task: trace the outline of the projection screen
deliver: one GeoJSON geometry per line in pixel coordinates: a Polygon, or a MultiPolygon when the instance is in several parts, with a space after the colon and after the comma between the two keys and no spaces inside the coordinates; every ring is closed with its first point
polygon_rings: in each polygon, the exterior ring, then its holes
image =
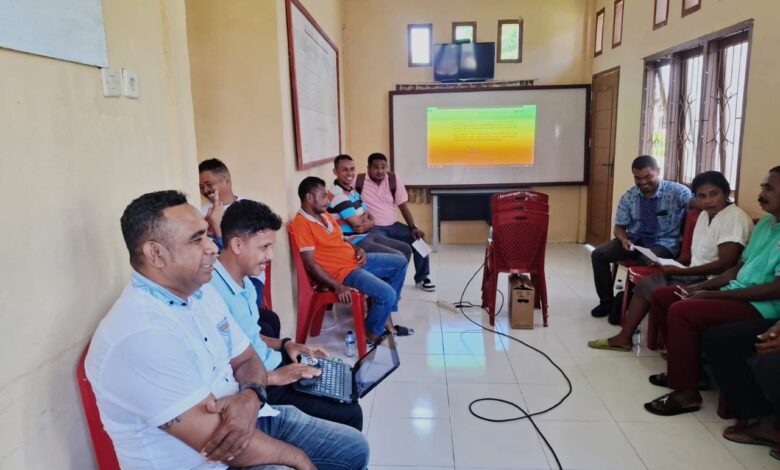
{"type": "Polygon", "coordinates": [[[489,187],[527,185],[585,184],[586,179],[588,147],[589,85],[489,89],[404,91],[390,92],[391,167],[407,186],[440,188],[453,187],[489,187]]]}

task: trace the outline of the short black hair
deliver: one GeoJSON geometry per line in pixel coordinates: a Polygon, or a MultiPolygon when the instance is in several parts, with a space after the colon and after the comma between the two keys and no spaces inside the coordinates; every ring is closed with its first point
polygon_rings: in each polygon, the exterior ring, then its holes
{"type": "Polygon", "coordinates": [[[368,166],[370,167],[375,161],[380,160],[387,162],[387,158],[384,154],[376,152],[371,154],[368,157],[368,166]]]}
{"type": "Polygon", "coordinates": [[[346,154],[339,154],[334,160],[334,168],[338,168],[338,165],[340,161],[346,160],[353,161],[352,157],[346,154]]]}
{"type": "Polygon", "coordinates": [[[780,166],[776,166],[769,170],[770,173],[780,173],[780,166]]]}
{"type": "Polygon", "coordinates": [[[632,171],[638,171],[648,167],[652,169],[660,169],[657,161],[654,157],[647,155],[643,155],[634,159],[631,166],[632,171]]]}
{"type": "Polygon", "coordinates": [[[150,239],[156,239],[162,243],[166,236],[163,224],[165,218],[163,211],[167,208],[187,204],[186,195],[179,191],[173,190],[164,190],[145,194],[132,201],[125,209],[120,220],[122,234],[130,256],[130,262],[133,267],[141,266],[143,257],[141,246],[150,239]]]}
{"type": "Polygon", "coordinates": [[[232,238],[237,237],[244,238],[266,230],[278,231],[282,225],[282,219],[266,205],[262,203],[246,199],[242,199],[233,203],[226,209],[220,225],[224,247],[226,246],[232,238]]]}
{"type": "Polygon", "coordinates": [[[229,171],[226,165],[220,160],[216,158],[212,158],[200,162],[198,169],[200,173],[207,171],[209,171],[214,173],[229,174],[229,171]]]}
{"type": "Polygon", "coordinates": [[[301,202],[302,202],[306,199],[306,195],[312,192],[317,188],[321,186],[326,186],[325,181],[320,178],[314,176],[310,176],[303,179],[299,185],[298,190],[298,195],[301,202]]]}
{"type": "Polygon", "coordinates": [[[710,184],[718,188],[723,191],[727,198],[729,197],[731,191],[730,184],[723,174],[717,171],[706,171],[695,176],[691,184],[691,188],[694,194],[695,194],[700,187],[705,184],[710,184]]]}

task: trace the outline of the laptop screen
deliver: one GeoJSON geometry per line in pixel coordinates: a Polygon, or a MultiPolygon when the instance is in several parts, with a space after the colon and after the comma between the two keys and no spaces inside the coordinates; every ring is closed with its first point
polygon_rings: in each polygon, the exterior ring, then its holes
{"type": "Polygon", "coordinates": [[[356,365],[354,370],[355,390],[357,393],[358,397],[363,397],[380,382],[399,366],[400,362],[394,339],[392,334],[388,334],[385,338],[359,361],[356,365]]]}

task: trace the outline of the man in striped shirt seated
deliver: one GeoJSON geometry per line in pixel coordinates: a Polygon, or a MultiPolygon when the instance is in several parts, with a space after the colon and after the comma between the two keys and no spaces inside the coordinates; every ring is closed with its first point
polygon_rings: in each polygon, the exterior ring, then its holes
{"type": "Polygon", "coordinates": [[[404,256],[408,264],[412,254],[412,249],[409,244],[374,233],[368,233],[374,225],[374,219],[359,194],[352,185],[354,181],[356,173],[354,161],[349,155],[342,154],[335,158],[333,171],[336,178],[333,185],[328,192],[329,205],[328,211],[338,223],[346,239],[352,243],[358,245],[367,253],[383,253],[398,254],[404,256]]]}

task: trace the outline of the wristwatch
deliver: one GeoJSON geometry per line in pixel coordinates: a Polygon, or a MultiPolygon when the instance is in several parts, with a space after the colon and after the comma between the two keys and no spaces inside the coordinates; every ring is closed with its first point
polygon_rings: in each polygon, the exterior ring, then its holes
{"type": "Polygon", "coordinates": [[[241,384],[239,388],[239,393],[240,393],[248,389],[250,389],[255,392],[260,402],[260,409],[266,404],[268,400],[267,393],[265,388],[262,384],[256,383],[248,383],[246,384],[241,384]]]}

